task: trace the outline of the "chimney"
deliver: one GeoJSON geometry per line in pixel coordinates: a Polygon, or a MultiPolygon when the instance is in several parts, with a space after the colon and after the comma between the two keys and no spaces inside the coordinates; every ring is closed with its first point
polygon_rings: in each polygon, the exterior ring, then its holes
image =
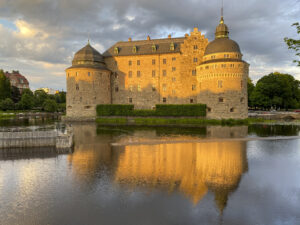
{"type": "Polygon", "coordinates": [[[170,35],[169,33],[168,38],[171,39],[171,34],[170,35]]]}
{"type": "Polygon", "coordinates": [[[151,40],[149,34],[147,37],[148,42],[149,41],[151,40]]]}
{"type": "Polygon", "coordinates": [[[128,42],[131,42],[132,40],[132,38],[130,36],[128,39],[128,42]]]}

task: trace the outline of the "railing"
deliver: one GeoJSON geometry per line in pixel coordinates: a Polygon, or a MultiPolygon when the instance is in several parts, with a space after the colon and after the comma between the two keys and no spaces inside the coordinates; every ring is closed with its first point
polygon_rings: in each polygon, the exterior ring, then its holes
{"type": "Polygon", "coordinates": [[[55,130],[50,131],[38,131],[6,132],[0,132],[0,149],[15,148],[23,148],[46,147],[55,147],[58,152],[64,152],[68,149],[71,149],[73,145],[73,132],[70,130],[68,130],[67,134],[63,134],[55,130]]]}

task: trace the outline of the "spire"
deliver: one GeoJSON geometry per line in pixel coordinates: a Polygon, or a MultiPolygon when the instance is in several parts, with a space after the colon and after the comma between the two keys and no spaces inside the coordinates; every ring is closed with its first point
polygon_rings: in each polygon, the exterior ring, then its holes
{"type": "Polygon", "coordinates": [[[90,45],[90,33],[88,33],[88,45],[90,45]]]}
{"type": "Polygon", "coordinates": [[[223,24],[224,22],[224,0],[222,0],[221,14],[221,19],[220,23],[223,24]]]}
{"type": "Polygon", "coordinates": [[[216,29],[215,37],[218,38],[228,38],[228,34],[229,34],[228,28],[224,22],[224,0],[222,0],[221,13],[221,17],[220,22],[216,29]]]}
{"type": "Polygon", "coordinates": [[[225,22],[224,21],[224,0],[222,0],[221,14],[221,21],[225,22]]]}

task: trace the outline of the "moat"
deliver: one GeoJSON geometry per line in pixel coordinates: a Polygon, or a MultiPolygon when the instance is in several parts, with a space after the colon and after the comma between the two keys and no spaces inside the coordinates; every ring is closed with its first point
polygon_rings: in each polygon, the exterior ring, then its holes
{"type": "MultiPolygon", "coordinates": [[[[0,225],[21,225],[44,224],[54,225],[69,224],[76,225],[87,224],[91,225],[98,224],[128,224],[132,225],[149,224],[226,224],[230,225],[239,224],[251,225],[256,224],[300,224],[300,141],[299,136],[300,126],[292,125],[258,125],[231,127],[210,126],[194,128],[187,128],[108,127],[99,126],[93,123],[72,123],[75,143],[74,152],[70,154],[58,155],[48,152],[34,152],[19,154],[0,153],[0,225]]],[[[2,122],[1,127],[9,128],[21,126],[26,128],[52,126],[56,129],[65,129],[66,125],[51,120],[31,121],[18,121],[2,122]]]]}

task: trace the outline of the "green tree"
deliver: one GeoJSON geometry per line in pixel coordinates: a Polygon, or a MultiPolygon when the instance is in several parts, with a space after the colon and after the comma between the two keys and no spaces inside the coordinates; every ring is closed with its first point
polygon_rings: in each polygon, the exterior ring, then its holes
{"type": "Polygon", "coordinates": [[[48,96],[47,93],[43,90],[36,90],[34,93],[34,106],[36,107],[40,107],[42,108],[44,103],[47,98],[48,100],[48,96]]]}
{"type": "Polygon", "coordinates": [[[288,74],[282,74],[275,72],[263,77],[257,82],[256,86],[250,96],[250,100],[255,107],[265,108],[269,108],[273,107],[278,108],[283,108],[287,109],[292,108],[298,108],[298,103],[300,99],[300,92],[299,88],[300,82],[294,79],[294,77],[288,74]]]}
{"type": "Polygon", "coordinates": [[[6,111],[7,110],[13,110],[14,108],[14,103],[10,98],[6,98],[6,99],[0,102],[0,107],[1,109],[6,111]]]}
{"type": "Polygon", "coordinates": [[[55,95],[55,101],[58,103],[65,103],[66,101],[66,92],[60,92],[56,94],[55,95]]]}
{"type": "Polygon", "coordinates": [[[10,81],[4,74],[3,70],[0,70],[0,100],[5,100],[6,98],[10,98],[11,96],[11,86],[10,81]]]}
{"type": "Polygon", "coordinates": [[[19,109],[28,110],[32,109],[34,105],[34,96],[29,93],[30,92],[26,92],[24,93],[23,93],[20,101],[18,105],[19,109]]]}
{"type": "Polygon", "coordinates": [[[56,100],[48,99],[46,100],[45,101],[43,107],[44,111],[49,112],[56,112],[58,110],[58,106],[56,102],[54,101],[56,100]]]}
{"type": "MultiPolygon", "coordinates": [[[[296,56],[300,57],[300,39],[296,39],[288,38],[286,37],[284,40],[288,46],[289,49],[292,49],[296,51],[296,56]]],[[[295,26],[297,30],[297,33],[300,34],[300,25],[299,23],[295,23],[291,26],[295,26]]],[[[300,61],[299,59],[297,59],[295,60],[293,61],[299,64],[297,65],[300,66],[300,61]]]]}
{"type": "Polygon", "coordinates": [[[27,94],[33,97],[34,97],[34,96],[33,92],[29,89],[24,89],[22,92],[22,96],[25,94],[27,94]]]}

